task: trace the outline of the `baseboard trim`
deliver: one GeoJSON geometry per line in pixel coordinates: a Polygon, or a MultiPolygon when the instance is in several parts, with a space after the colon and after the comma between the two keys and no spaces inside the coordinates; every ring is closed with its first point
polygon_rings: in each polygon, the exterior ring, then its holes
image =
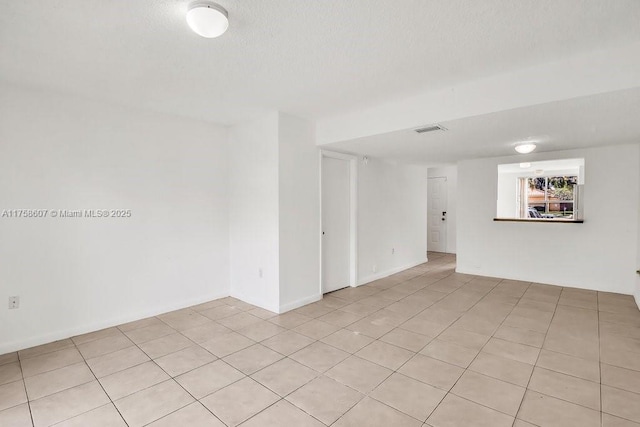
{"type": "Polygon", "coordinates": [[[112,327],[126,323],[139,320],[196,305],[229,296],[229,293],[220,293],[185,301],[180,303],[168,305],[133,315],[124,316],[103,321],[92,323],[87,326],[80,326],[33,337],[28,339],[4,343],[0,344],[0,354],[17,351],[52,342],[112,327]]]}
{"type": "Polygon", "coordinates": [[[397,273],[414,267],[429,261],[426,258],[422,260],[415,261],[405,265],[388,270],[374,274],[374,275],[367,276],[358,280],[356,286],[360,286],[389,276],[397,273]]]}
{"type": "Polygon", "coordinates": [[[307,297],[290,302],[285,304],[281,304],[279,309],[279,313],[284,313],[303,306],[320,300],[324,297],[321,293],[319,293],[307,297]]]}
{"type": "Polygon", "coordinates": [[[636,303],[640,311],[640,289],[639,289],[635,292],[634,296],[636,303]]]}

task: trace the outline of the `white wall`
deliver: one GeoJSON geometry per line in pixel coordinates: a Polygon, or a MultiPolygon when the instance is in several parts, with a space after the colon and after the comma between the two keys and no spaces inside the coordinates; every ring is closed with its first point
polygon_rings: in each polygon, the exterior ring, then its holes
{"type": "MultiPolygon", "coordinates": [[[[640,207],[638,210],[638,237],[637,244],[636,271],[640,271],[640,207]]],[[[639,272],[636,276],[635,299],[637,304],[640,310],[640,274],[639,272]]],[[[639,152],[640,155],[640,149],[639,152]]],[[[640,159],[639,162],[640,165],[640,159]]],[[[640,199],[640,193],[639,196],[640,199]]]]}
{"type": "Polygon", "coordinates": [[[426,167],[407,165],[370,157],[366,165],[359,155],[358,174],[358,283],[365,283],[426,261],[427,172],[426,167]],[[373,271],[374,264],[377,271],[373,271]]]}
{"type": "Polygon", "coordinates": [[[457,249],[457,181],[457,166],[448,166],[444,167],[428,168],[428,177],[447,177],[447,216],[446,227],[447,243],[447,253],[456,253],[457,249]]]}
{"type": "Polygon", "coordinates": [[[279,151],[279,115],[275,111],[253,122],[235,126],[230,129],[229,141],[230,145],[230,204],[229,208],[230,230],[230,261],[231,295],[250,303],[275,312],[279,312],[279,178],[278,173],[279,151]]]}
{"type": "Polygon", "coordinates": [[[2,84],[0,88],[0,209],[132,209],[132,217],[127,219],[67,218],[21,219],[0,218],[0,354],[163,312],[227,295],[229,291],[227,188],[227,132],[221,127],[181,118],[119,107],[51,93],[24,89],[2,84]],[[20,309],[7,310],[7,296],[20,295],[20,309]]]}
{"type": "Polygon", "coordinates": [[[315,129],[311,123],[302,119],[281,113],[279,117],[279,214],[280,288],[280,311],[283,312],[322,298],[320,287],[320,193],[319,150],[315,144],[315,129]]]}
{"type": "Polygon", "coordinates": [[[638,215],[640,187],[640,144],[608,147],[464,161],[458,164],[458,272],[492,276],[628,294],[632,294],[636,285],[635,270],[638,245],[638,215]],[[584,224],[501,222],[495,222],[497,191],[497,164],[558,159],[561,158],[585,158],[584,224]]]}

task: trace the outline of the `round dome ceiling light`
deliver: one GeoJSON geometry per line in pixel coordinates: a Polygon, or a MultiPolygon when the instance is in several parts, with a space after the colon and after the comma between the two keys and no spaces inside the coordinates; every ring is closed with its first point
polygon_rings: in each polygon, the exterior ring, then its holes
{"type": "Polygon", "coordinates": [[[186,17],[187,22],[190,28],[197,34],[206,38],[213,38],[218,37],[225,33],[229,26],[228,13],[223,7],[215,3],[207,1],[198,1],[190,5],[186,17]]]}
{"type": "Polygon", "coordinates": [[[536,144],[532,143],[526,143],[515,146],[515,149],[518,153],[523,154],[527,154],[533,152],[536,148],[536,144]]]}

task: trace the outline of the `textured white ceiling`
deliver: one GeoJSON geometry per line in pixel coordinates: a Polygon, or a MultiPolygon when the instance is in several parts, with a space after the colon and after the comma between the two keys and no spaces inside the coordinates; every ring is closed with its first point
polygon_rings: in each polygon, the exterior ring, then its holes
{"type": "Polygon", "coordinates": [[[432,165],[448,164],[467,159],[516,155],[514,148],[518,143],[527,140],[537,141],[536,152],[555,151],[587,147],[640,142],[640,88],[626,90],[492,113],[441,123],[449,130],[437,132],[418,134],[411,129],[372,136],[326,145],[327,149],[387,158],[412,163],[421,163],[432,165]]]}
{"type": "Polygon", "coordinates": [[[187,116],[224,124],[236,123],[273,109],[311,118],[333,115],[427,90],[586,52],[634,42],[640,37],[640,0],[340,0],[217,0],[230,12],[231,28],[223,37],[211,40],[198,37],[187,27],[184,16],[189,2],[172,0],[0,0],[0,78],[14,83],[47,88],[131,106],[187,116]]]}

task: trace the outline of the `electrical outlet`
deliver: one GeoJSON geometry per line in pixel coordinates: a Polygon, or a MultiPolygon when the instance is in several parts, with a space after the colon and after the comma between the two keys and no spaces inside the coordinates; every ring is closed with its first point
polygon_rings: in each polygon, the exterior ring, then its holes
{"type": "Polygon", "coordinates": [[[261,268],[259,268],[258,272],[259,278],[263,278],[263,269],[261,268]]]}
{"type": "Polygon", "coordinates": [[[372,267],[372,272],[375,273],[377,272],[377,265],[374,264],[372,267]]]}
{"type": "Polygon", "coordinates": [[[8,304],[8,308],[11,309],[18,309],[19,307],[19,296],[11,296],[13,297],[9,297],[8,304]]]}

